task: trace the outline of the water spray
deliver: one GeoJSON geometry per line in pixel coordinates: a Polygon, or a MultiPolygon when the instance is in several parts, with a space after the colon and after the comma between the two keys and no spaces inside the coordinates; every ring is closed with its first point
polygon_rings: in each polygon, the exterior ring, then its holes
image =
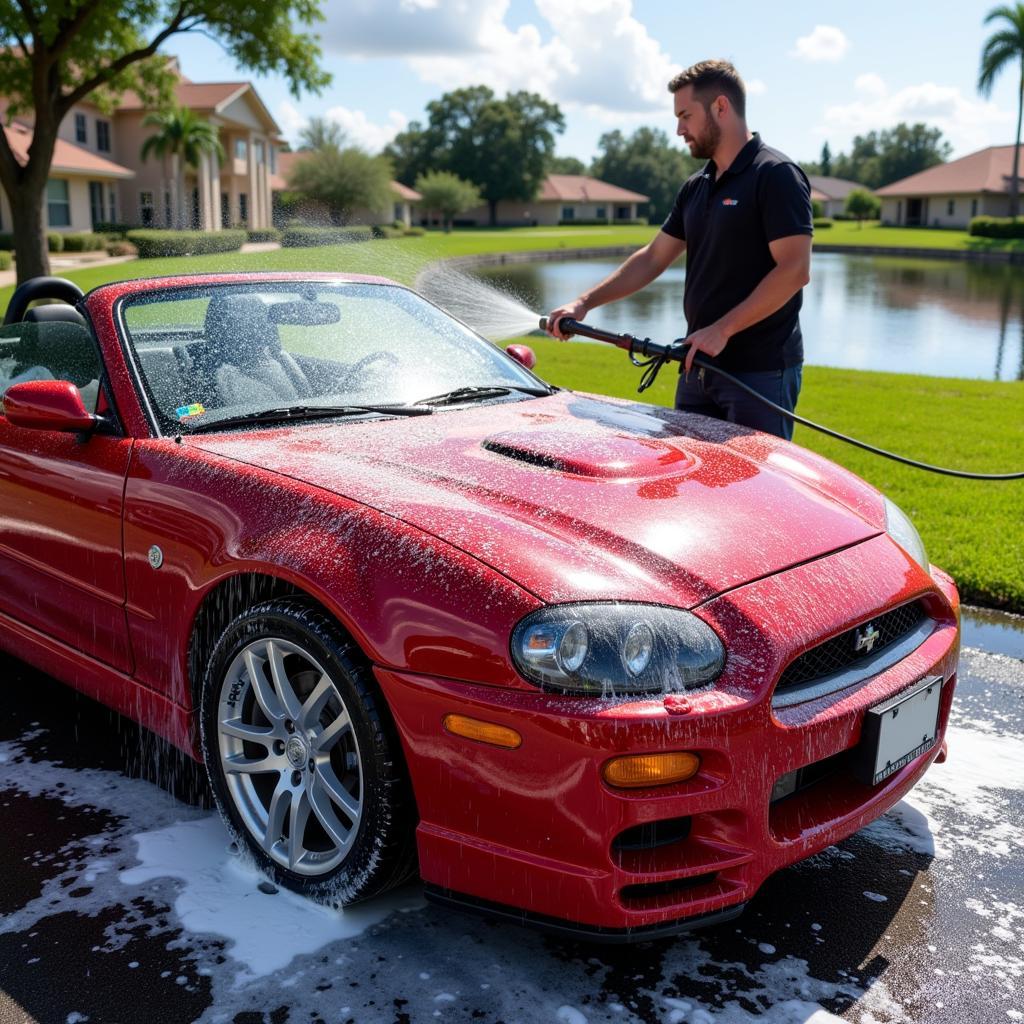
{"type": "MultiPolygon", "coordinates": [[[[634,366],[646,368],[637,391],[642,393],[654,383],[661,368],[668,362],[682,362],[690,346],[684,337],[666,344],[654,342],[648,338],[640,339],[627,333],[615,333],[591,326],[567,317],[560,317],[557,322],[562,334],[575,335],[611,344],[627,351],[634,366]]],[[[1003,481],[1024,479],[1024,471],[1001,474],[983,474],[937,466],[915,460],[871,445],[816,423],[772,402],[726,371],[697,355],[692,362],[703,370],[714,373],[727,380],[782,416],[843,442],[908,466],[943,475],[974,480],[1003,481]]],[[[539,328],[547,333],[549,321],[546,316],[539,319],[539,328]]]]}

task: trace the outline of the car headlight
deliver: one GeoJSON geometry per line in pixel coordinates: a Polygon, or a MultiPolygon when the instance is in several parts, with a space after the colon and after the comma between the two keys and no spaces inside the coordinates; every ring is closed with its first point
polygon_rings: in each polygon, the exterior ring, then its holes
{"type": "Polygon", "coordinates": [[[915,526],[906,514],[893,502],[889,498],[884,498],[886,530],[890,537],[899,545],[921,566],[926,573],[930,571],[930,565],[924,545],[915,526]]]}
{"type": "Polygon", "coordinates": [[[725,664],[725,650],[716,633],[694,614],[678,609],[638,604],[570,604],[548,606],[528,615],[514,628],[511,643],[513,661],[521,674],[546,688],[566,692],[610,696],[630,694],[672,692],[701,686],[716,679],[725,664]]]}

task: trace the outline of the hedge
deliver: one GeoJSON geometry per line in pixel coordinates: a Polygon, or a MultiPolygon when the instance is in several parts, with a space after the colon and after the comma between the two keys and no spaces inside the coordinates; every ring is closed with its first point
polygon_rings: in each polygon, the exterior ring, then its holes
{"type": "Polygon", "coordinates": [[[13,261],[11,252],[3,250],[0,250],[0,271],[10,269],[13,261]]]}
{"type": "Polygon", "coordinates": [[[127,241],[136,247],[140,258],[151,258],[221,253],[239,250],[246,240],[246,232],[237,228],[206,232],[202,231],[147,230],[128,231],[127,241]]]}
{"type": "Polygon", "coordinates": [[[283,247],[296,248],[337,245],[346,243],[368,241],[373,237],[373,229],[366,225],[354,225],[345,227],[289,227],[283,233],[281,243],[283,247]]]}
{"type": "Polygon", "coordinates": [[[1003,239],[1024,238],[1024,221],[1007,218],[987,216],[978,216],[971,219],[968,230],[971,236],[1003,239]]]}
{"type": "Polygon", "coordinates": [[[247,241],[253,243],[258,243],[279,242],[281,238],[281,232],[275,228],[265,228],[261,229],[251,229],[247,230],[247,241]]]}
{"type": "Polygon", "coordinates": [[[82,232],[63,235],[64,251],[71,252],[79,252],[104,250],[107,240],[103,234],[82,232]]]}
{"type": "Polygon", "coordinates": [[[124,239],[129,231],[138,230],[142,226],[136,223],[112,222],[97,221],[93,226],[93,230],[98,233],[117,238],[124,239]]]}
{"type": "Polygon", "coordinates": [[[48,251],[52,253],[58,253],[63,251],[64,247],[64,235],[59,232],[47,232],[47,239],[48,251]]]}
{"type": "Polygon", "coordinates": [[[571,218],[567,219],[560,219],[558,222],[559,226],[599,226],[646,225],[650,222],[645,218],[616,218],[610,221],[606,219],[596,218],[571,218]]]}
{"type": "Polygon", "coordinates": [[[815,218],[813,221],[813,226],[814,230],[831,228],[834,222],[833,219],[827,218],[815,218]]]}

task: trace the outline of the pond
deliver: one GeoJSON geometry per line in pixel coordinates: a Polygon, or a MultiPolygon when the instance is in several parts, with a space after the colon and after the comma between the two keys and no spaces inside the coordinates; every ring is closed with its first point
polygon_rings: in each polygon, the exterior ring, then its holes
{"type": "MultiPolygon", "coordinates": [[[[826,366],[996,380],[1024,380],[1024,270],[1011,265],[844,254],[815,254],[801,315],[807,363],[826,366]]],[[[541,313],[569,300],[610,273],[620,262],[615,258],[480,267],[475,273],[484,279],[507,287],[541,313]]],[[[679,263],[637,295],[591,312],[588,323],[665,342],[686,333],[681,307],[685,271],[679,263]]]]}

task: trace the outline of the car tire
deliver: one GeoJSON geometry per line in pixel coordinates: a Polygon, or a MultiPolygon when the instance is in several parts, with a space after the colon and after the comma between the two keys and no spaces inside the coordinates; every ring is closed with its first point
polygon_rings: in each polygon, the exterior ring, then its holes
{"type": "Polygon", "coordinates": [[[291,598],[263,602],[240,615],[223,631],[209,658],[202,685],[200,720],[202,751],[217,805],[239,850],[247,851],[261,871],[280,884],[317,901],[338,907],[373,897],[405,881],[415,870],[415,805],[395,726],[366,658],[333,620],[310,602],[291,598]]]}

